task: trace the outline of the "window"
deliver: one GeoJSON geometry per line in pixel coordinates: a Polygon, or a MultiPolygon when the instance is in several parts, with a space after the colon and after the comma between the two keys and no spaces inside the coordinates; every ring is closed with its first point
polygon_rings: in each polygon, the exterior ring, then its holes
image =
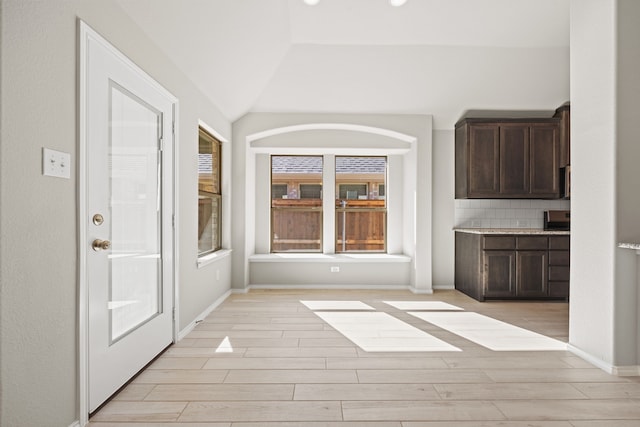
{"type": "Polygon", "coordinates": [[[322,180],[323,160],[322,156],[274,156],[271,159],[271,252],[322,252],[322,180]]]}
{"type": "Polygon", "coordinates": [[[202,256],[221,249],[221,143],[209,133],[200,127],[199,132],[198,173],[198,256],[202,256]]]}
{"type": "Polygon", "coordinates": [[[386,220],[387,214],[385,197],[387,162],[387,157],[356,157],[336,156],[336,216],[335,220],[336,226],[335,252],[386,252],[386,220]]]}
{"type": "Polygon", "coordinates": [[[322,252],[323,215],[336,215],[326,219],[336,226],[335,235],[335,252],[386,252],[386,223],[387,219],[386,192],[387,158],[383,156],[335,156],[335,210],[323,213],[322,191],[323,187],[323,156],[271,155],[271,252],[322,252]]]}
{"type": "Polygon", "coordinates": [[[367,198],[368,191],[367,188],[367,184],[338,184],[339,191],[338,192],[340,199],[352,199],[367,198]]]}
{"type": "Polygon", "coordinates": [[[322,199],[322,184],[300,184],[300,190],[299,194],[301,199],[322,199]]]}
{"type": "Polygon", "coordinates": [[[277,199],[283,199],[287,197],[283,197],[289,194],[288,193],[287,184],[272,184],[271,189],[272,198],[277,199]]]}

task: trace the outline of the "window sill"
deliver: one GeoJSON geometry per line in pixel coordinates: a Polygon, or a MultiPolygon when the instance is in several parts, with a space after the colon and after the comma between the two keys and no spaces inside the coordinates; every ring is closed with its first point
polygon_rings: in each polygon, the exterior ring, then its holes
{"type": "Polygon", "coordinates": [[[396,255],[386,254],[330,254],[308,253],[275,253],[273,254],[257,254],[249,257],[249,262],[263,262],[267,263],[280,262],[303,262],[354,263],[408,263],[412,261],[410,256],[400,254],[396,255]]]}
{"type": "Polygon", "coordinates": [[[230,256],[232,249],[221,249],[217,251],[198,258],[197,263],[197,267],[200,268],[202,267],[230,256]]]}

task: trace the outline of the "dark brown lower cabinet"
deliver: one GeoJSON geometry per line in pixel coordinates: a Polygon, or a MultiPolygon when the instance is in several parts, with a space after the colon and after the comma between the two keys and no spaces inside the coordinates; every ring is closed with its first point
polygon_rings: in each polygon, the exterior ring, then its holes
{"type": "Polygon", "coordinates": [[[568,236],[554,236],[549,238],[549,294],[551,297],[568,298],[569,294],[569,275],[570,253],[570,245],[568,236]]]}
{"type": "Polygon", "coordinates": [[[483,281],[485,284],[483,295],[485,297],[494,297],[498,298],[503,297],[512,297],[516,295],[516,255],[515,251],[488,250],[483,251],[484,267],[484,274],[483,281]]]}
{"type": "Polygon", "coordinates": [[[568,299],[569,281],[569,236],[525,235],[489,235],[460,232],[456,232],[455,285],[457,289],[478,300],[493,299],[568,299]]]}
{"type": "Polygon", "coordinates": [[[547,277],[548,267],[547,265],[548,251],[516,251],[516,258],[517,273],[516,282],[517,286],[516,295],[521,297],[542,298],[548,296],[548,281],[547,277]]]}

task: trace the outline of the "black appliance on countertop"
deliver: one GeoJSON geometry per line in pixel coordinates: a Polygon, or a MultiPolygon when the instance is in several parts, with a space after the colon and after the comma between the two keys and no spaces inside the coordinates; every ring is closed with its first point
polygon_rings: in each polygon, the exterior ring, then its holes
{"type": "Polygon", "coordinates": [[[544,212],[544,230],[549,230],[570,231],[570,210],[548,210],[544,212]]]}

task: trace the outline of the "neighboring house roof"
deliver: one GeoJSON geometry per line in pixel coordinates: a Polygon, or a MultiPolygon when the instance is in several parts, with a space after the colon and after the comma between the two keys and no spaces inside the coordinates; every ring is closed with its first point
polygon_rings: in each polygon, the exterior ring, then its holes
{"type": "MultiPolygon", "coordinates": [[[[294,173],[298,174],[307,173],[322,173],[323,163],[322,157],[316,156],[272,156],[272,173],[294,173]]],[[[386,157],[341,157],[336,157],[336,173],[351,173],[355,174],[370,173],[385,173],[386,169],[386,157]]]]}

